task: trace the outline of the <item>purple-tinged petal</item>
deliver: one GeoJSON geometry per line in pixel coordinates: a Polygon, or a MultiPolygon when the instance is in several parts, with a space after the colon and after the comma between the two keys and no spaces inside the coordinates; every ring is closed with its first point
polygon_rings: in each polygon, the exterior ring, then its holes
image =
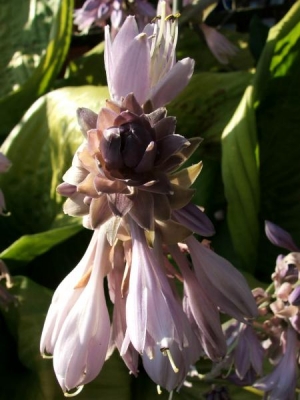
{"type": "Polygon", "coordinates": [[[271,373],[256,382],[253,386],[258,389],[268,393],[268,399],[273,400],[277,400],[281,399],[288,400],[294,400],[296,387],[297,375],[297,352],[298,348],[297,343],[297,334],[295,330],[289,326],[286,333],[285,343],[284,344],[285,350],[281,359],[271,373]]]}
{"type": "Polygon", "coordinates": [[[140,190],[135,193],[133,199],[134,205],[129,212],[130,215],[140,227],[149,231],[152,231],[154,227],[154,203],[153,198],[151,193],[147,193],[140,190]]]}
{"type": "Polygon", "coordinates": [[[140,173],[148,172],[152,169],[153,169],[155,159],[157,152],[157,148],[156,143],[152,141],[153,142],[150,142],[145,151],[144,154],[141,159],[137,166],[134,168],[135,172],[140,173]]]}
{"type": "Polygon", "coordinates": [[[90,218],[90,223],[92,228],[95,229],[110,219],[113,215],[108,203],[107,197],[104,195],[100,196],[100,197],[92,199],[90,206],[90,214],[89,212],[90,218]]]}
{"type": "Polygon", "coordinates": [[[244,323],[244,318],[252,318],[257,316],[258,310],[253,296],[243,275],[237,270],[225,259],[221,257],[211,250],[200,243],[192,236],[186,239],[186,240],[192,259],[196,275],[199,281],[206,282],[204,286],[209,290],[211,300],[224,312],[244,323]]]}
{"type": "Polygon", "coordinates": [[[189,58],[185,58],[177,63],[158,83],[152,90],[148,99],[152,102],[154,110],[167,104],[177,96],[187,85],[194,71],[194,67],[195,61],[189,58]]]}
{"type": "Polygon", "coordinates": [[[148,40],[147,36],[144,34],[139,34],[130,44],[126,52],[121,55],[115,63],[115,67],[112,78],[112,86],[113,90],[112,97],[119,101],[128,94],[133,92],[137,100],[141,105],[145,102],[147,94],[149,90],[149,77],[150,55],[148,40]],[[135,60],[134,64],[131,60],[135,60]]]}
{"type": "Polygon", "coordinates": [[[171,211],[170,208],[170,203],[167,196],[168,195],[152,193],[152,197],[153,195],[154,205],[154,218],[160,220],[164,221],[165,220],[169,220],[171,211]]]}
{"type": "Polygon", "coordinates": [[[173,135],[175,133],[176,125],[176,117],[167,117],[158,121],[154,126],[155,131],[156,135],[156,140],[160,140],[167,136],[173,135]]]}
{"type": "Polygon", "coordinates": [[[211,236],[215,234],[215,230],[213,225],[209,218],[207,217],[205,213],[201,211],[201,209],[192,203],[190,203],[178,210],[173,210],[172,214],[178,222],[185,226],[193,232],[206,237],[211,236]]]}
{"type": "Polygon", "coordinates": [[[88,171],[85,169],[81,167],[71,166],[66,172],[63,176],[63,180],[68,183],[76,186],[84,180],[88,174],[88,171]]]}
{"type": "Polygon", "coordinates": [[[288,250],[297,252],[300,251],[300,249],[294,242],[290,234],[280,227],[273,223],[269,221],[265,221],[265,231],[268,238],[274,245],[284,248],[288,250]]]}
{"type": "Polygon", "coordinates": [[[289,303],[295,306],[300,306],[300,286],[297,286],[290,294],[288,298],[289,303]]]}
{"type": "Polygon", "coordinates": [[[82,293],[84,286],[78,284],[81,280],[88,272],[93,264],[93,260],[95,255],[97,239],[97,233],[94,233],[90,243],[83,257],[76,267],[71,271],[59,285],[54,293],[50,307],[45,321],[40,344],[40,350],[42,354],[48,353],[49,354],[53,354],[54,349],[58,337],[66,317],[82,293]]]}
{"type": "Polygon", "coordinates": [[[134,204],[132,200],[127,196],[121,193],[115,193],[117,194],[112,194],[108,195],[108,198],[109,206],[111,210],[114,214],[115,216],[122,217],[126,215],[130,210],[134,204]]]}
{"type": "MultiPolygon", "coordinates": [[[[117,242],[119,243],[113,247],[113,267],[107,278],[110,292],[110,297],[114,304],[111,333],[111,347],[115,344],[120,352],[125,338],[126,330],[126,302],[127,292],[125,295],[122,289],[124,269],[124,252],[122,242],[117,242]]],[[[125,353],[121,355],[123,359],[130,371],[136,376],[138,372],[138,352],[133,348],[132,344],[129,343],[125,353]]]]}
{"type": "Polygon", "coordinates": [[[11,165],[11,163],[8,159],[4,154],[0,152],[0,173],[2,173],[7,172],[11,165]]]}
{"type": "Polygon", "coordinates": [[[76,193],[76,186],[70,184],[65,182],[63,182],[63,183],[57,186],[56,190],[61,196],[70,197],[76,193]]]}
{"type": "Polygon", "coordinates": [[[84,136],[87,137],[87,132],[91,129],[92,129],[96,128],[98,115],[91,110],[86,108],[78,108],[77,111],[77,117],[79,125],[84,136]]]}
{"type": "Polygon", "coordinates": [[[241,324],[241,326],[238,338],[238,342],[234,351],[235,369],[237,375],[240,379],[244,379],[247,373],[250,369],[252,367],[256,374],[261,375],[263,365],[264,351],[260,342],[252,326],[251,325],[241,324]]]}
{"type": "Polygon", "coordinates": [[[86,198],[85,194],[80,193],[76,193],[66,200],[66,201],[63,206],[63,210],[65,214],[67,214],[71,216],[77,216],[75,217],[82,216],[88,214],[89,210],[89,206],[84,202],[85,196],[86,198]]]}
{"type": "Polygon", "coordinates": [[[156,384],[170,391],[180,387],[185,379],[190,369],[190,366],[198,360],[201,352],[201,348],[193,336],[188,338],[190,345],[180,350],[176,343],[171,343],[169,350],[174,365],[172,366],[168,355],[160,350],[159,346],[156,346],[151,360],[146,354],[142,356],[143,365],[147,373],[156,384]],[[177,372],[173,371],[175,367],[179,368],[177,372]]]}
{"type": "Polygon", "coordinates": [[[63,390],[68,391],[85,384],[94,379],[99,373],[104,363],[109,343],[110,329],[110,322],[104,294],[103,279],[109,265],[108,256],[109,248],[104,229],[96,230],[97,240],[94,264],[89,281],[83,290],[81,295],[67,316],[63,324],[56,343],[53,354],[54,368],[57,378],[63,390]]]}
{"type": "Polygon", "coordinates": [[[158,156],[156,160],[156,166],[160,166],[162,164],[169,158],[180,151],[184,148],[188,147],[190,144],[188,140],[184,137],[180,135],[175,134],[173,135],[169,135],[164,137],[156,142],[157,144],[157,148],[158,156]]]}
{"type": "Polygon", "coordinates": [[[180,269],[184,280],[184,287],[185,297],[184,304],[188,306],[188,313],[191,313],[192,317],[198,328],[199,332],[198,336],[202,347],[207,355],[214,361],[220,360],[221,357],[225,356],[227,348],[225,338],[221,326],[219,314],[217,307],[210,299],[207,295],[206,291],[203,286],[203,282],[197,280],[195,275],[190,269],[189,264],[185,256],[179,250],[178,246],[170,246],[170,252],[180,269]]]}

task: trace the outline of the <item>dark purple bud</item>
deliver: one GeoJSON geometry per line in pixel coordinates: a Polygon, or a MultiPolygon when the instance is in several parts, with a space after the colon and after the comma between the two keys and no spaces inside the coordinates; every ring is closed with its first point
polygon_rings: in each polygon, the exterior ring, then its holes
{"type": "Polygon", "coordinates": [[[113,127],[106,129],[103,133],[103,138],[100,145],[102,154],[108,169],[121,169],[125,167],[133,169],[140,163],[149,144],[153,139],[150,129],[148,131],[144,125],[136,122],[131,122],[122,125],[119,127],[113,127]]]}
{"type": "Polygon", "coordinates": [[[124,167],[124,164],[121,155],[121,141],[120,130],[116,127],[106,129],[103,133],[103,138],[100,143],[100,149],[106,165],[107,169],[118,169],[124,167]]]}
{"type": "Polygon", "coordinates": [[[148,135],[146,130],[140,125],[135,123],[128,123],[130,124],[125,124],[120,127],[120,132],[122,140],[121,145],[121,151],[124,163],[127,167],[132,168],[136,167],[141,160],[147,147],[151,140],[150,134],[148,135]]]}
{"type": "Polygon", "coordinates": [[[266,235],[271,242],[272,243],[277,246],[280,247],[287,249],[291,251],[299,251],[299,247],[295,244],[290,234],[275,224],[269,221],[265,221],[265,229],[266,235]]]}

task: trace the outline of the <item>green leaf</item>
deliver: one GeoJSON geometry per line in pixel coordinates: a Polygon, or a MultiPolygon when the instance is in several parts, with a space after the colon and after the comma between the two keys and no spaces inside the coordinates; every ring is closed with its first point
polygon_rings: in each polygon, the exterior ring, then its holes
{"type": "Polygon", "coordinates": [[[72,32],[73,0],[54,0],[47,2],[35,0],[25,0],[20,3],[18,0],[13,0],[9,2],[2,1],[0,23],[3,31],[0,49],[2,54],[0,67],[2,71],[0,85],[1,89],[0,98],[0,116],[1,120],[0,137],[5,137],[20,119],[28,107],[40,96],[48,91],[62,66],[68,51],[72,32]]]}
{"type": "Polygon", "coordinates": [[[14,273],[14,265],[18,266],[25,265],[38,256],[46,252],[54,246],[60,243],[74,235],[82,229],[81,221],[76,219],[74,224],[60,228],[48,230],[48,231],[36,234],[23,236],[6,249],[0,253],[0,258],[8,263],[11,274],[14,273]]]}
{"type": "Polygon", "coordinates": [[[256,159],[256,133],[255,116],[252,104],[253,89],[250,85],[246,91],[244,96],[234,115],[229,123],[224,130],[222,138],[222,171],[225,188],[225,193],[228,204],[228,212],[227,217],[233,243],[237,253],[241,260],[245,270],[249,272],[253,272],[256,262],[259,228],[258,224],[259,202],[259,184],[258,169],[256,159]]]}
{"type": "Polygon", "coordinates": [[[10,217],[0,219],[1,232],[7,232],[1,243],[4,249],[21,236],[44,231],[52,227],[62,226],[62,203],[66,200],[56,193],[56,186],[62,182],[62,176],[70,166],[72,158],[78,146],[82,143],[83,137],[78,126],[76,114],[76,109],[80,106],[88,107],[98,112],[107,95],[107,88],[88,86],[73,88],[65,88],[54,91],[40,98],[28,111],[20,123],[11,133],[0,150],[5,153],[12,163],[11,169],[0,177],[0,186],[4,193],[8,209],[11,213],[10,217]]]}
{"type": "Polygon", "coordinates": [[[264,265],[264,269],[257,268],[257,274],[263,279],[267,279],[274,269],[275,261],[280,250],[269,243],[264,233],[264,220],[270,220],[283,228],[292,235],[296,243],[300,244],[300,227],[299,223],[300,217],[300,176],[299,153],[300,133],[299,129],[300,123],[300,106],[299,102],[300,90],[300,2],[298,1],[286,16],[278,25],[271,29],[266,49],[261,61],[256,82],[256,95],[255,100],[258,135],[260,147],[260,173],[261,195],[261,235],[259,251],[259,264],[264,265]]]}
{"type": "Polygon", "coordinates": [[[223,152],[223,176],[226,196],[228,201],[228,223],[235,248],[242,262],[242,267],[253,273],[257,259],[256,276],[263,280],[268,279],[274,267],[277,251],[268,241],[264,233],[264,220],[268,219],[278,224],[291,233],[297,242],[300,242],[300,228],[299,224],[300,212],[299,200],[300,194],[300,172],[298,151],[299,143],[300,108],[299,101],[300,73],[299,75],[300,57],[300,3],[298,0],[285,17],[277,25],[270,29],[267,43],[259,61],[253,84],[247,88],[243,99],[230,123],[225,129],[222,142],[223,152]]]}
{"type": "Polygon", "coordinates": [[[190,83],[187,87],[168,107],[168,114],[177,116],[177,133],[181,134],[188,137],[200,136],[204,139],[190,161],[192,164],[203,160],[203,170],[194,185],[196,192],[193,201],[204,207],[207,213],[212,217],[214,213],[224,206],[225,201],[221,173],[221,138],[222,132],[232,116],[244,92],[252,77],[251,73],[244,71],[220,73],[207,72],[197,73],[193,76],[190,83]]]}

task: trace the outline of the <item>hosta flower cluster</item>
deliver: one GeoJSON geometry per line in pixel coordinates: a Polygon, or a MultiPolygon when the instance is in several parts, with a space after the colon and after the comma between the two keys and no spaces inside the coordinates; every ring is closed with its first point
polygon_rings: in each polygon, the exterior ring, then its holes
{"type": "Polygon", "coordinates": [[[225,330],[228,344],[228,354],[222,363],[224,367],[234,366],[234,372],[228,378],[237,385],[246,386],[252,385],[265,393],[265,398],[269,400],[285,399],[290,400],[295,399],[299,364],[300,302],[299,270],[300,266],[300,250],[286,231],[267,220],[266,225],[266,235],[272,243],[291,252],[285,256],[281,255],[277,256],[275,270],[272,276],[273,282],[267,290],[260,288],[253,289],[253,293],[259,308],[259,317],[253,326],[244,324],[236,321],[229,323],[225,330]],[[263,365],[265,359],[274,367],[272,371],[264,376],[263,365]]]}
{"type": "Polygon", "coordinates": [[[105,62],[111,98],[98,114],[85,108],[78,109],[78,120],[85,139],[74,156],[72,167],[64,175],[64,182],[58,188],[59,193],[68,197],[63,210],[71,216],[82,216],[84,226],[94,231],[91,242],[82,259],[56,290],[46,320],[41,341],[41,351],[46,355],[53,354],[55,374],[64,392],[79,389],[97,376],[107,358],[116,347],[131,372],[138,375],[140,362],[155,383],[171,391],[181,386],[192,364],[202,356],[207,356],[216,362],[226,354],[226,340],[221,327],[219,312],[224,312],[244,323],[256,315],[257,309],[254,299],[243,277],[231,264],[211,250],[208,241],[199,242],[194,236],[194,232],[204,237],[213,235],[214,229],[209,219],[192,201],[194,191],[190,188],[201,170],[201,162],[185,169],[183,165],[200,143],[200,138],[188,139],[176,133],[176,118],[168,115],[164,106],[186,86],[192,74],[194,64],[192,60],[186,59],[176,63],[175,50],[177,35],[177,21],[164,15],[139,33],[135,18],[129,16],[113,42],[107,28],[105,62]],[[114,304],[113,316],[109,319],[104,290],[108,283],[110,301],[114,304]],[[183,285],[183,295],[178,291],[176,281],[183,285]]]}

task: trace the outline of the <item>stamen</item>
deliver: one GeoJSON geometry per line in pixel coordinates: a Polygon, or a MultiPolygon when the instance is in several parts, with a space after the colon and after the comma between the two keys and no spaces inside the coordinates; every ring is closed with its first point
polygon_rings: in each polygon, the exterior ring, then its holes
{"type": "Polygon", "coordinates": [[[49,353],[46,352],[46,349],[44,349],[44,352],[42,354],[42,358],[45,359],[52,359],[53,357],[53,355],[49,353]]]}
{"type": "Polygon", "coordinates": [[[67,397],[74,397],[79,394],[82,390],[84,386],[85,385],[80,385],[82,386],[77,387],[75,391],[73,392],[68,391],[64,392],[64,396],[67,397]]]}
{"type": "Polygon", "coordinates": [[[157,385],[157,391],[159,395],[162,394],[162,389],[161,391],[160,385],[157,385]]]}
{"type": "Polygon", "coordinates": [[[172,356],[169,348],[164,348],[166,349],[161,349],[163,355],[168,356],[171,366],[174,372],[177,373],[179,372],[179,368],[177,368],[177,366],[175,364],[174,360],[172,356]]]}

